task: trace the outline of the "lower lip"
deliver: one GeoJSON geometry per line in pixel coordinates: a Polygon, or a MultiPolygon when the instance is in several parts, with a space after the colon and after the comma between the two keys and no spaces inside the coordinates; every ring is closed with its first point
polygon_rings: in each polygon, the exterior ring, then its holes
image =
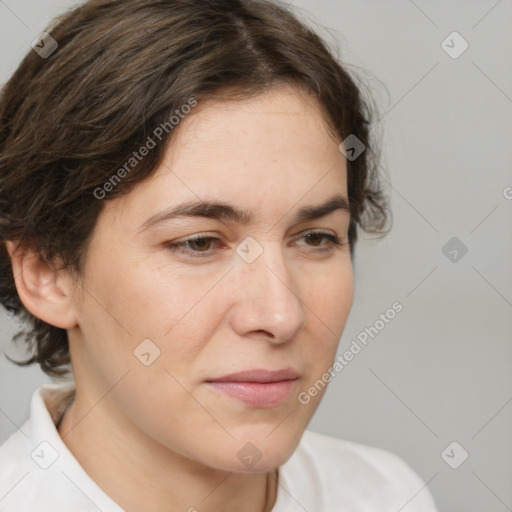
{"type": "Polygon", "coordinates": [[[298,379],[287,380],[269,383],[241,382],[207,382],[207,384],[216,390],[242,401],[252,406],[260,408],[271,407],[277,405],[286,399],[290,394],[298,379]]]}

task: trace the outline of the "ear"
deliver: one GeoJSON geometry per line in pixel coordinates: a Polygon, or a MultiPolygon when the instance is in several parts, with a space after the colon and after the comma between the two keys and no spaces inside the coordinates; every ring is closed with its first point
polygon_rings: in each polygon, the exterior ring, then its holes
{"type": "Polygon", "coordinates": [[[6,241],[6,247],[10,256],[16,287],[20,298],[27,310],[40,319],[53,326],[65,329],[70,329],[77,326],[77,318],[74,311],[71,277],[62,271],[58,271],[52,266],[41,259],[36,251],[20,246],[12,241],[6,241]]]}

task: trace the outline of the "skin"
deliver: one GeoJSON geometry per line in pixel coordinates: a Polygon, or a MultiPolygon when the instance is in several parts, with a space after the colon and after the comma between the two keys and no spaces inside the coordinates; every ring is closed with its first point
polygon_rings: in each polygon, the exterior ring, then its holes
{"type": "Polygon", "coordinates": [[[201,103],[181,122],[162,164],[151,178],[135,187],[129,194],[106,203],[89,245],[81,282],[39,260],[35,255],[8,242],[19,294],[27,309],[46,322],[67,329],[77,394],[59,426],[59,433],[74,456],[101,488],[126,510],[180,510],[260,512],[264,509],[267,473],[273,475],[271,501],[273,506],[277,490],[275,470],[290,458],[325,392],[325,387],[306,406],[297,399],[298,393],[307,389],[331,366],[353,302],[353,272],[347,237],[349,214],[339,209],[322,218],[297,224],[290,222],[298,208],[323,204],[336,192],[347,198],[346,163],[315,99],[287,84],[250,100],[201,103]],[[237,371],[258,368],[274,370],[291,366],[301,373],[292,394],[276,407],[257,408],[211,390],[203,381],[237,371]],[[252,212],[255,220],[247,225],[205,218],[181,218],[162,222],[143,232],[137,229],[151,216],[185,200],[200,198],[227,201],[252,212]],[[184,250],[210,253],[205,257],[195,257],[172,250],[164,243],[184,240],[198,234],[219,238],[220,243],[199,242],[184,250]],[[249,235],[263,247],[262,255],[248,264],[234,250],[249,235]],[[148,367],[133,355],[136,348],[147,337],[162,351],[148,367]],[[249,441],[263,454],[251,469],[243,465],[236,454],[249,441]],[[311,229],[337,235],[344,245],[336,247],[324,238],[304,237],[311,229]]]}

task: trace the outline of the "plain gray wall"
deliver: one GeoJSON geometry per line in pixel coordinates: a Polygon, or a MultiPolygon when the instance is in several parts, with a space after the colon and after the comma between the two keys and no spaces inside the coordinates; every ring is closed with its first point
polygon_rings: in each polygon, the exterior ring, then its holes
{"type": "MultiPolygon", "coordinates": [[[[292,5],[333,44],[339,44],[342,59],[367,82],[380,106],[383,155],[384,176],[391,199],[394,222],[392,231],[383,239],[362,238],[356,248],[356,299],[337,354],[342,355],[361,332],[373,325],[396,300],[404,307],[367,345],[333,380],[309,429],[394,451],[409,463],[429,485],[441,511],[498,512],[512,509],[512,198],[512,146],[512,43],[512,1],[295,0],[292,5]],[[458,469],[451,469],[440,455],[453,440],[460,444],[470,455],[458,469]],[[456,30],[470,45],[457,59],[450,57],[441,43],[456,30]],[[453,236],[467,247],[467,253],[454,262],[441,250],[453,236]]],[[[3,84],[30,47],[31,42],[53,16],[78,2],[59,0],[1,0],[0,5],[0,80],[3,84]]],[[[21,369],[0,358],[0,443],[27,418],[30,395],[39,384],[49,380],[37,368],[21,369]]],[[[0,310],[2,350],[14,356],[10,340],[16,325],[0,310]]],[[[461,50],[462,40],[450,36],[445,44],[452,53],[461,50]]],[[[449,454],[459,457],[459,447],[449,454]]]]}

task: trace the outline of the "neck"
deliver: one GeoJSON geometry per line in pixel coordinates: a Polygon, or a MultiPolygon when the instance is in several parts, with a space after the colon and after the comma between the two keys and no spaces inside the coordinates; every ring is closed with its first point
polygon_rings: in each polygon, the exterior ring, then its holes
{"type": "Polygon", "coordinates": [[[84,400],[78,393],[75,400],[66,411],[58,427],[59,434],[68,448],[87,473],[102,489],[109,496],[127,512],[145,510],[162,511],[177,510],[211,512],[222,510],[235,510],[239,512],[271,512],[277,496],[277,470],[270,473],[241,473],[229,472],[206,466],[170,450],[145,434],[125,418],[117,417],[107,405],[108,400],[102,400],[91,409],[91,401],[84,400]]]}

